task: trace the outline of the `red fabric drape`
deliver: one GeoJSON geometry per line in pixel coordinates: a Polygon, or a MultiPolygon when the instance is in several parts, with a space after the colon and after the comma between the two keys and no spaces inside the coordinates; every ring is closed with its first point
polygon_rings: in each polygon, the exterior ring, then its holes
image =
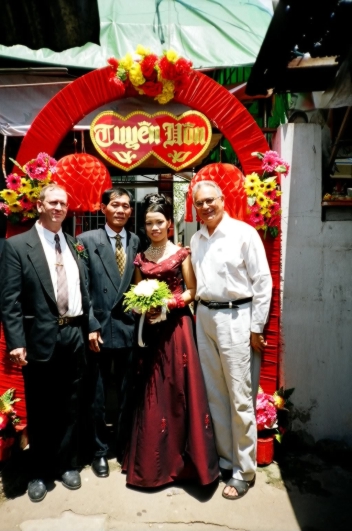
{"type": "MultiPolygon", "coordinates": [[[[24,383],[22,373],[22,369],[10,362],[6,345],[5,337],[2,323],[0,323],[0,395],[10,388],[15,388],[15,398],[19,398],[21,400],[16,403],[15,407],[17,414],[20,419],[20,423],[26,425],[27,421],[24,387],[24,383]]],[[[33,226],[33,223],[27,222],[28,223],[14,225],[10,223],[7,224],[6,238],[25,232],[33,226]]]]}

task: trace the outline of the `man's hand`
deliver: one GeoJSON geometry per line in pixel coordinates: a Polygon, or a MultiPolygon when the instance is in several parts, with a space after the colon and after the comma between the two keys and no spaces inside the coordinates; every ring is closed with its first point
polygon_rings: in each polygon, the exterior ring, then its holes
{"type": "Polygon", "coordinates": [[[103,341],[100,334],[100,331],[96,331],[89,333],[89,349],[95,352],[100,352],[100,344],[103,344],[103,341]]]}
{"type": "Polygon", "coordinates": [[[26,360],[27,352],[25,347],[21,347],[13,350],[9,352],[10,361],[15,364],[20,366],[24,366],[28,364],[26,360]]]}
{"type": "Polygon", "coordinates": [[[250,339],[250,344],[253,349],[254,350],[258,352],[263,353],[264,349],[267,345],[267,342],[263,340],[265,339],[261,333],[257,333],[251,332],[250,339]]]}

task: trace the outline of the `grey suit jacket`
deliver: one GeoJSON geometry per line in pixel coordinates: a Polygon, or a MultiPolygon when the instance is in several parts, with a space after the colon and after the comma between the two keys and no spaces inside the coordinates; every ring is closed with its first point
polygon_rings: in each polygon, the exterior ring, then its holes
{"type": "MultiPolygon", "coordinates": [[[[27,360],[47,361],[53,353],[57,338],[59,315],[53,286],[48,265],[42,244],[35,226],[27,232],[9,238],[5,242],[0,264],[0,278],[1,310],[7,346],[10,351],[16,348],[27,347],[27,360]],[[25,316],[33,317],[27,320],[25,316]]],[[[82,298],[83,316],[83,324],[85,340],[88,336],[89,299],[85,267],[82,260],[78,256],[74,247],[75,239],[65,233],[68,245],[78,265],[82,298]]]]}
{"type": "Polygon", "coordinates": [[[108,236],[104,228],[81,233],[78,238],[85,247],[88,257],[85,261],[88,271],[91,306],[89,325],[89,331],[100,330],[104,342],[103,347],[113,349],[131,347],[133,342],[134,328],[134,315],[130,312],[125,312],[122,302],[124,294],[129,288],[133,278],[134,270],[134,259],[139,250],[139,238],[127,230],[126,266],[122,278],[117,267],[114,253],[108,236]]]}

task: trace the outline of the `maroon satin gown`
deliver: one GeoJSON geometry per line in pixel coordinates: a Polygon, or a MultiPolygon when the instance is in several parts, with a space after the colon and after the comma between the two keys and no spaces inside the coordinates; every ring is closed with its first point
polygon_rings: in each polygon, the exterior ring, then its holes
{"type": "MultiPolygon", "coordinates": [[[[168,313],[166,321],[152,325],[144,324],[143,337],[146,347],[135,349],[131,387],[134,400],[133,427],[122,469],[127,475],[127,484],[139,487],[156,487],[176,481],[185,480],[194,480],[203,485],[209,484],[217,479],[219,470],[212,425],[203,376],[195,343],[194,320],[189,308],[173,309],[168,313]]],[[[143,278],[163,280],[168,284],[174,295],[183,293],[182,263],[190,252],[182,248],[173,255],[157,264],[148,260],[143,253],[137,255],[135,263],[140,268],[143,278]]]]}

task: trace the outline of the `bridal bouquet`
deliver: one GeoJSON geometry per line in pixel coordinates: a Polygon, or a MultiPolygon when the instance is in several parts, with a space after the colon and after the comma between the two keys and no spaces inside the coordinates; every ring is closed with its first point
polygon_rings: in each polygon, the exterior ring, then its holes
{"type": "Polygon", "coordinates": [[[166,319],[167,305],[167,301],[172,298],[172,294],[166,282],[160,281],[153,279],[147,279],[138,283],[138,285],[132,285],[129,291],[124,294],[125,298],[123,304],[126,306],[125,311],[133,310],[135,312],[142,315],[139,323],[138,338],[138,344],[143,347],[144,345],[142,338],[142,331],[146,313],[152,308],[161,307],[161,314],[152,321],[153,324],[166,319]]]}

